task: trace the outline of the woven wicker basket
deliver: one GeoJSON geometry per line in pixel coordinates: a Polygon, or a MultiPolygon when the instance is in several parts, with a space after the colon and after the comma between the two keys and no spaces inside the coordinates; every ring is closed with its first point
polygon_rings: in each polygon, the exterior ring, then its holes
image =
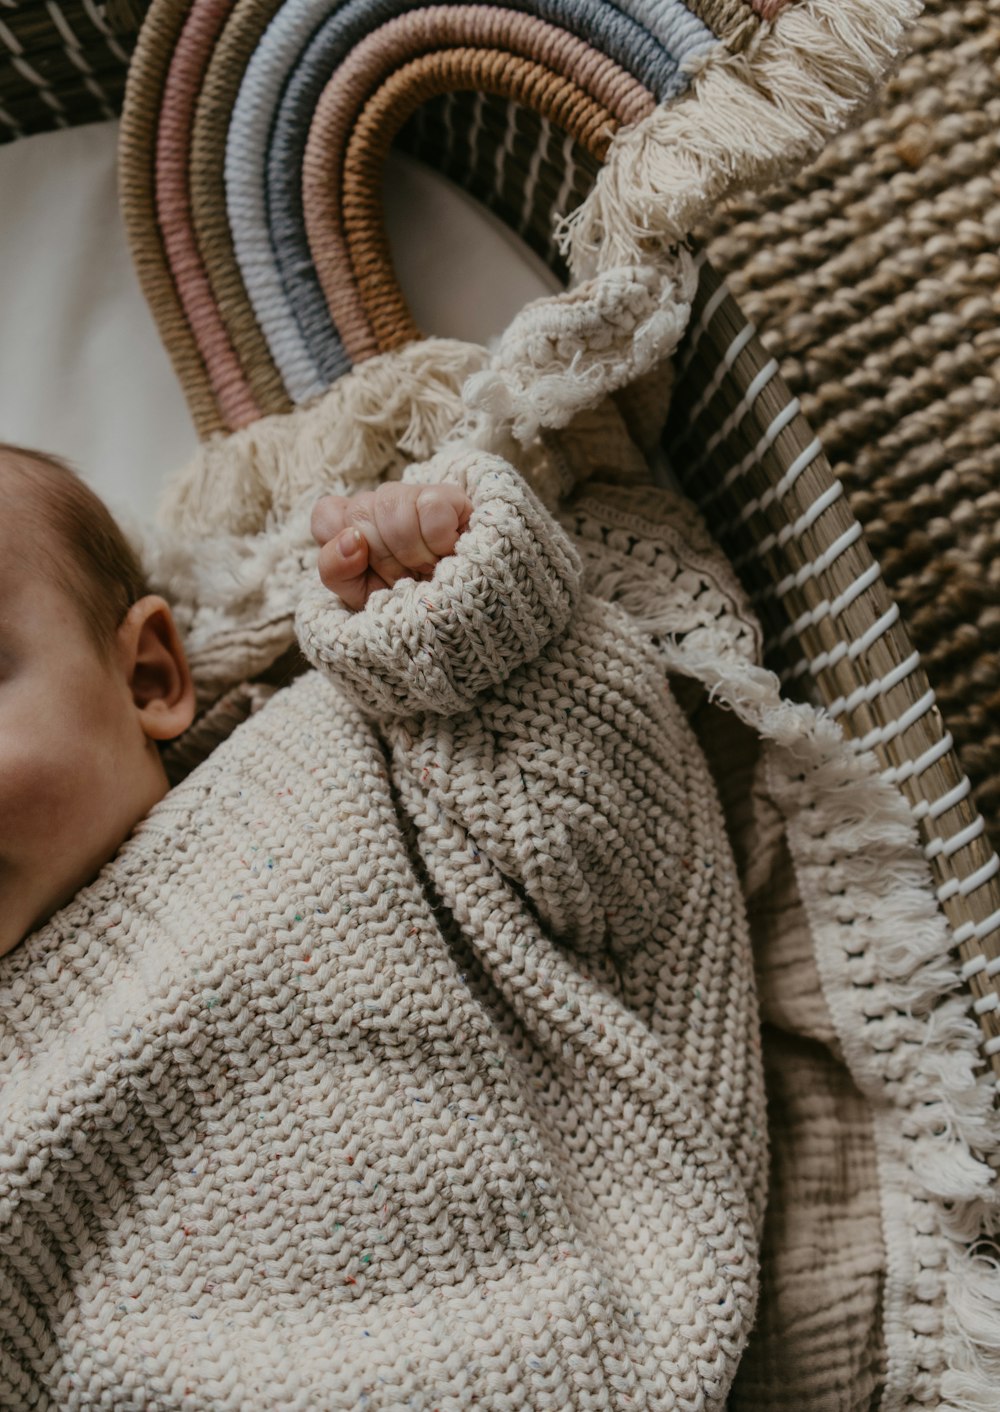
{"type": "MultiPolygon", "coordinates": [[[[381,211],[382,167],[393,142],[432,165],[490,207],[563,277],[568,273],[553,242],[554,218],[578,205],[593,185],[615,132],[681,90],[684,71],[709,40],[737,53],[783,5],[724,0],[661,6],[678,20],[669,42],[602,2],[414,7],[399,0],[282,5],[279,0],[155,0],[142,31],[130,75],[122,136],[122,201],[139,274],[202,437],[290,408],[321,391],[355,363],[419,337],[395,278],[381,211]]],[[[772,360],[707,261],[702,260],[694,316],[678,357],[678,378],[664,444],[671,466],[744,579],[765,627],[768,659],[791,693],[823,705],[860,748],[871,748],[912,806],[984,1036],[984,1051],[1000,1074],[1000,871],[919,660],[839,483],[772,360]]]]}
{"type": "Polygon", "coordinates": [[[128,63],[145,5],[131,0],[15,0],[7,0],[0,7],[0,144],[38,132],[113,118],[120,112],[128,63]]]}

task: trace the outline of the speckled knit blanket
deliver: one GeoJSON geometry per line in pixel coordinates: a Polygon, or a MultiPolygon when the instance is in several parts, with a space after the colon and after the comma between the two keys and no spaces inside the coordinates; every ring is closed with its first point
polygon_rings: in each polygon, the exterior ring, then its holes
{"type": "Polygon", "coordinates": [[[765,1156],[761,1076],[746,917],[720,805],[701,751],[668,685],[662,653],[620,601],[668,591],[673,632],[716,641],[745,662],[753,644],[729,590],[665,522],[657,492],[624,492],[602,517],[600,496],[577,503],[572,541],[505,461],[475,452],[445,459],[476,505],[471,530],[431,584],[406,583],[352,616],[320,585],[302,596],[298,636],[318,668],[272,697],[156,807],[100,878],[4,962],[3,1135],[0,1197],[4,1407],[169,1409],[721,1407],[753,1316],[765,1156]]]}

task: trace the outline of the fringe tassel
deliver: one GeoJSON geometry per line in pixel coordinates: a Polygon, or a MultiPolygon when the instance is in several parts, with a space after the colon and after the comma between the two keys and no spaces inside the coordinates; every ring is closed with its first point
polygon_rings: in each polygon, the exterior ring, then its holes
{"type": "Polygon", "coordinates": [[[658,267],[612,268],[568,293],[533,301],[516,317],[500,339],[485,370],[470,378],[463,397],[474,418],[478,413],[487,431],[503,432],[509,426],[516,441],[525,445],[541,430],[564,428],[576,415],[656,369],[673,353],[686,329],[698,278],[691,255],[681,248],[658,267]]]}
{"type": "Polygon", "coordinates": [[[882,1196],[888,1268],[884,1318],[889,1372],[883,1405],[895,1408],[933,1406],[943,1412],[980,1412],[996,1408],[1000,1380],[1000,1264],[982,1249],[1000,1230],[1000,1195],[995,1174],[1000,1158],[1000,1128],[989,1070],[981,1057],[981,1033],[970,1012],[948,932],[907,801],[882,778],[872,754],[856,755],[833,722],[809,707],[780,700],[777,679],[731,651],[722,657],[693,654],[677,641],[664,645],[668,668],[701,681],[719,704],[731,708],[764,739],[768,792],[783,815],[801,896],[814,936],[817,967],[852,1077],[871,1102],[883,1175],[882,1196]]]}
{"type": "MultiPolygon", "coordinates": [[[[777,677],[748,658],[746,639],[705,623],[679,630],[676,608],[650,569],[632,564],[630,588],[620,567],[614,575],[588,574],[586,588],[630,610],[659,642],[666,670],[702,683],[717,706],[731,710],[761,738],[765,792],[782,817],[824,992],[852,1078],[871,1104],[878,1154],[887,1266],[883,1322],[887,1353],[886,1409],[934,1408],[941,1412],[993,1412],[1000,1404],[1000,1262],[995,1238],[1000,1230],[1000,1128],[990,1071],[982,1059],[980,1028],[971,1014],[946,919],[941,911],[910,807],[898,788],[882,779],[874,755],[856,753],[834,722],[814,708],[782,699],[777,677]]],[[[646,538],[669,540],[647,524],[646,538]]]]}
{"type": "Polygon", "coordinates": [[[593,190],[583,204],[560,223],[557,241],[578,280],[614,266],[647,263],[664,246],[680,243],[718,202],[742,187],[761,186],[807,159],[842,126],[884,76],[900,52],[906,29],[922,11],[922,0],[804,0],[780,13],[741,54],[731,54],[720,45],[695,64],[689,91],[673,102],[657,109],[639,124],[618,131],[593,190]]]}
{"type": "Polygon", "coordinates": [[[265,417],[232,434],[218,435],[205,442],[190,463],[169,483],[157,516],[162,527],[199,537],[208,533],[256,534],[287,513],[302,495],[332,490],[347,493],[399,475],[408,462],[430,457],[463,414],[460,391],[467,378],[484,366],[489,354],[479,347],[451,340],[428,339],[363,362],[316,401],[289,412],[265,417]]]}
{"type": "Polygon", "coordinates": [[[1000,1386],[1000,1264],[994,1255],[961,1253],[949,1260],[949,1278],[953,1316],[948,1321],[948,1330],[956,1344],[955,1365],[944,1374],[941,1391],[945,1412],[995,1412],[1000,1386]]]}
{"type": "Polygon", "coordinates": [[[269,669],[295,643],[294,616],[303,587],[316,572],[317,549],[310,532],[311,507],[315,497],[308,494],[292,506],[279,525],[270,525],[256,533],[194,533],[159,527],[140,535],[137,546],[151,589],[168,599],[185,646],[194,681],[199,712],[218,700],[221,694],[269,669]]]}
{"type": "Polygon", "coordinates": [[[533,480],[559,481],[535,440],[540,425],[561,427],[638,375],[651,372],[672,351],[686,326],[696,278],[691,257],[681,250],[666,270],[614,271],[587,290],[537,301],[513,324],[495,352],[452,340],[420,341],[362,363],[317,400],[290,413],[265,417],[234,433],[210,438],[168,486],[159,510],[157,531],[140,537],[139,552],[152,585],[171,600],[190,660],[201,706],[238,681],[264,670],[292,644],[295,606],[316,555],[309,528],[310,507],[324,491],[349,493],[401,475],[408,464],[427,460],[440,446],[464,444],[505,454],[533,480]],[[531,445],[514,444],[511,431],[531,445]]]}

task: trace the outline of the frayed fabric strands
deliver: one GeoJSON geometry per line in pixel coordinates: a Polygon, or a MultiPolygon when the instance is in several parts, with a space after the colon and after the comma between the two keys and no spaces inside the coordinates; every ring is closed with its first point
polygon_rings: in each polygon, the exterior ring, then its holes
{"type": "Polygon", "coordinates": [[[511,436],[522,445],[533,441],[541,430],[565,428],[574,418],[661,367],[673,352],[687,327],[697,277],[693,259],[684,249],[665,255],[658,266],[611,270],[567,293],[532,302],[513,322],[492,351],[448,339],[428,339],[366,361],[320,397],[290,413],[265,417],[231,435],[211,437],[169,486],[158,514],[162,528],[171,533],[253,535],[288,513],[300,497],[326,489],[346,493],[401,476],[406,465],[426,458],[440,444],[471,444],[488,451],[509,451],[511,436]]]}
{"type": "Polygon", "coordinates": [[[173,530],[196,535],[219,530],[234,534],[252,534],[263,530],[269,518],[283,516],[303,493],[323,490],[325,481],[343,493],[373,486],[383,479],[398,477],[407,464],[430,456],[462,416],[461,390],[468,376],[482,367],[489,355],[478,346],[445,339],[429,339],[367,361],[316,399],[290,413],[267,416],[231,435],[215,435],[206,441],[189,464],[171,482],[158,511],[161,524],[173,530]]]}
{"type": "Polygon", "coordinates": [[[592,191],[580,207],[561,222],[557,239],[577,278],[602,269],[654,260],[659,250],[683,240],[727,192],[767,182],[818,150],[871,92],[900,53],[906,27],[920,14],[920,0],[803,0],[763,27],[743,52],[733,55],[720,46],[694,64],[689,91],[637,124],[618,131],[592,191]]]}
{"type": "Polygon", "coordinates": [[[489,368],[469,379],[464,391],[464,402],[498,428],[508,424],[517,441],[529,442],[541,428],[564,428],[578,413],[654,370],[674,352],[686,328],[697,281],[693,258],[682,248],[655,266],[616,268],[585,282],[566,294],[530,303],[508,328],[491,358],[489,368]]]}

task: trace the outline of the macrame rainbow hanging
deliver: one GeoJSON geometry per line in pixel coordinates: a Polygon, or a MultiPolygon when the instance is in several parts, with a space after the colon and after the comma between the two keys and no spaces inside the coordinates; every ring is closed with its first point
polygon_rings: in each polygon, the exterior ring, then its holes
{"type": "Polygon", "coordinates": [[[153,0],[133,59],[122,130],[122,200],[136,267],[203,437],[309,401],[360,361],[418,337],[395,280],[381,217],[381,167],[394,140],[445,171],[496,211],[562,274],[641,257],[645,248],[683,238],[712,200],[816,148],[880,76],[917,6],[914,0],[515,0],[501,4],[420,4],[398,0],[153,0]],[[575,211],[562,236],[569,268],[554,237],[556,221],[575,211]]]}

